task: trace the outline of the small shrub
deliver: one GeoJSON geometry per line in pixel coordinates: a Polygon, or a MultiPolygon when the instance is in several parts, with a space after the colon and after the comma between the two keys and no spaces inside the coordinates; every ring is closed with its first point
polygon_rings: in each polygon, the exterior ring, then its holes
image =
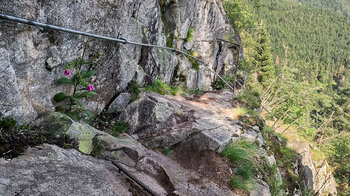
{"type": "MultiPolygon", "coordinates": [[[[194,69],[198,71],[200,69],[200,65],[199,63],[195,58],[191,57],[187,57],[188,60],[191,64],[192,65],[192,69],[194,69]]],[[[191,51],[188,53],[192,56],[197,57],[197,53],[195,51],[191,51]]]]}

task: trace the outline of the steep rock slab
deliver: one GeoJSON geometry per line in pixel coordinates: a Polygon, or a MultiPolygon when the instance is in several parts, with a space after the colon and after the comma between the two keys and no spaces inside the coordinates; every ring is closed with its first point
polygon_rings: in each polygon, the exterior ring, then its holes
{"type": "Polygon", "coordinates": [[[149,148],[159,148],[164,149],[175,145],[185,141],[193,144],[192,146],[198,150],[211,150],[221,152],[228,143],[240,139],[246,139],[253,142],[256,141],[263,147],[264,143],[259,127],[255,126],[253,127],[240,121],[234,119],[234,110],[231,104],[233,94],[229,92],[216,93],[205,93],[194,98],[178,96],[164,96],[153,93],[146,93],[142,95],[140,99],[128,105],[121,115],[120,120],[128,122],[131,126],[131,135],[149,148]]]}
{"type": "Polygon", "coordinates": [[[130,186],[124,177],[119,174],[116,169],[111,163],[88,156],[82,154],[75,150],[65,150],[53,145],[44,144],[44,145],[28,149],[25,154],[17,158],[8,161],[4,159],[0,159],[0,195],[63,195],[102,195],[113,196],[117,195],[124,196],[133,195],[129,188],[130,186]]]}

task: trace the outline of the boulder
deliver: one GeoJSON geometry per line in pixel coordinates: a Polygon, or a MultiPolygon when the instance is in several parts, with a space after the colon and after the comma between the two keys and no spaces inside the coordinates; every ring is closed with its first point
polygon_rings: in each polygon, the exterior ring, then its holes
{"type": "Polygon", "coordinates": [[[61,138],[67,136],[77,142],[79,151],[89,155],[92,150],[92,144],[93,138],[97,135],[103,135],[107,133],[98,130],[94,128],[87,124],[76,122],[66,115],[57,112],[41,117],[31,125],[31,129],[48,134],[48,133],[53,137],[61,138]]]}
{"type": "Polygon", "coordinates": [[[116,167],[109,162],[84,155],[74,149],[66,150],[53,145],[43,144],[45,145],[29,148],[23,155],[11,160],[0,159],[0,195],[31,195],[35,196],[44,195],[74,195],[78,196],[89,195],[100,195],[113,196],[117,195],[124,196],[133,195],[128,181],[122,175],[118,173],[116,167]]]}
{"type": "Polygon", "coordinates": [[[251,191],[250,192],[250,196],[271,196],[270,190],[268,184],[265,182],[261,180],[257,180],[257,181],[253,190],[251,191]]]}

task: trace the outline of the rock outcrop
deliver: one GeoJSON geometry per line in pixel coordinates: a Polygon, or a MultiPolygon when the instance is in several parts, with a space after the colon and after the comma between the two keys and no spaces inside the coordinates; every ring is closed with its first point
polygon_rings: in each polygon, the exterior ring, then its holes
{"type": "MultiPolygon", "coordinates": [[[[19,0],[12,1],[0,0],[0,12],[42,22],[102,35],[114,37],[120,35],[127,40],[164,46],[170,43],[171,47],[191,52],[208,63],[215,72],[221,73],[225,70],[235,68],[234,48],[228,43],[216,40],[231,35],[240,41],[230,26],[225,20],[225,14],[221,1],[172,0],[166,1],[151,0],[95,1],[91,2],[66,0],[58,1],[51,0],[47,1],[19,0]]],[[[56,85],[55,80],[63,76],[64,65],[73,60],[82,56],[85,44],[89,38],[0,20],[0,111],[4,116],[12,115],[22,122],[34,120],[40,114],[55,110],[52,101],[53,96],[65,88],[56,85]]],[[[207,68],[200,65],[198,70],[193,67],[188,59],[165,50],[130,45],[117,44],[102,40],[89,39],[84,57],[95,64],[99,75],[92,79],[99,96],[87,103],[90,109],[98,112],[111,102],[114,96],[125,90],[131,80],[135,80],[142,84],[158,78],[167,83],[181,80],[190,88],[208,89],[215,78],[214,74],[207,68]]]]}
{"type": "Polygon", "coordinates": [[[118,173],[116,168],[109,162],[81,154],[78,150],[66,150],[53,145],[45,145],[29,148],[23,156],[10,160],[0,159],[0,195],[89,195],[105,195],[110,196],[118,195],[123,196],[132,195],[132,191],[129,189],[130,184],[125,177],[118,173]]]}
{"type": "Polygon", "coordinates": [[[322,160],[318,160],[312,159],[311,152],[311,145],[298,140],[289,144],[301,155],[301,162],[305,175],[307,181],[307,185],[310,190],[314,190],[314,192],[321,195],[326,195],[324,194],[335,196],[337,195],[337,188],[336,190],[337,185],[335,180],[330,170],[331,169],[327,162],[327,161],[324,157],[322,160]]]}

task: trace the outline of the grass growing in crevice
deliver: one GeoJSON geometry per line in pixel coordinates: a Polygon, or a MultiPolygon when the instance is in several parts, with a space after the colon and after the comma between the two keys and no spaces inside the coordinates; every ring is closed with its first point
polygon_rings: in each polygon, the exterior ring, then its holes
{"type": "Polygon", "coordinates": [[[138,83],[136,81],[132,81],[128,83],[128,90],[131,95],[131,100],[132,102],[135,101],[140,98],[140,93],[142,92],[140,87],[138,83]]]}
{"type": "Polygon", "coordinates": [[[265,126],[262,132],[263,137],[265,141],[269,148],[269,153],[274,154],[277,163],[277,167],[280,168],[283,180],[282,189],[288,189],[289,192],[294,191],[295,188],[299,189],[300,186],[304,185],[304,181],[302,177],[295,173],[295,169],[293,165],[297,160],[298,153],[287,146],[287,139],[280,134],[276,133],[271,127],[265,126]]]}
{"type": "Polygon", "coordinates": [[[174,153],[174,147],[168,147],[170,148],[163,149],[162,152],[164,155],[170,155],[174,153]]]}
{"type": "Polygon", "coordinates": [[[160,80],[156,80],[150,85],[145,87],[145,91],[150,92],[155,92],[162,95],[168,94],[175,95],[179,92],[179,87],[172,87],[165,83],[164,83],[160,80]]]}
{"type": "MultiPolygon", "coordinates": [[[[214,83],[211,84],[213,85],[211,85],[213,89],[218,90],[225,89],[227,86],[225,82],[218,78],[214,83]]],[[[223,79],[232,86],[235,86],[233,85],[235,80],[233,75],[228,75],[230,76],[223,76],[223,79]]]]}
{"type": "MultiPolygon", "coordinates": [[[[200,68],[200,63],[195,59],[191,57],[186,57],[191,64],[193,70],[194,69],[198,71],[200,68]]],[[[196,57],[199,55],[194,51],[189,51],[189,54],[192,56],[196,57]]]]}
{"type": "Polygon", "coordinates": [[[189,28],[187,34],[186,38],[185,39],[186,42],[192,41],[194,33],[194,29],[193,28],[189,28]]]}
{"type": "Polygon", "coordinates": [[[221,153],[225,157],[231,160],[235,164],[237,165],[236,170],[235,168],[234,174],[230,181],[233,188],[243,190],[250,190],[254,188],[255,181],[254,177],[257,172],[255,168],[256,163],[256,159],[258,155],[258,150],[255,144],[244,140],[240,140],[226,147],[221,153]]]}
{"type": "Polygon", "coordinates": [[[109,131],[109,132],[112,136],[117,137],[121,134],[126,132],[130,130],[130,125],[126,122],[118,122],[116,123],[115,123],[109,131]]]}

